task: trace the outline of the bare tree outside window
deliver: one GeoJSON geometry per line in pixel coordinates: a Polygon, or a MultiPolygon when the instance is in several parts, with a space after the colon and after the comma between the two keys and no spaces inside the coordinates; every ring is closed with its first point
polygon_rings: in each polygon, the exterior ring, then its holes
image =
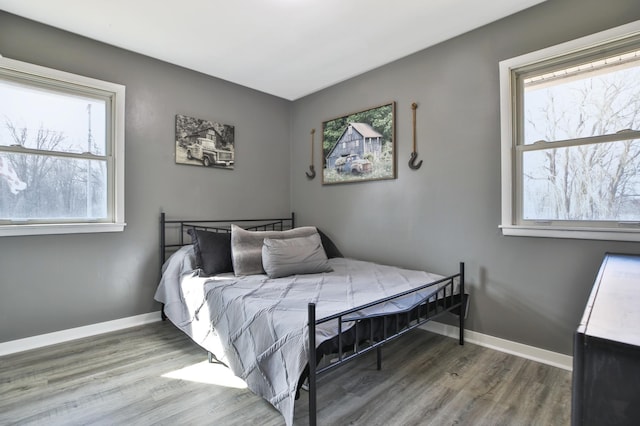
{"type": "MultiPolygon", "coordinates": [[[[96,161],[45,155],[16,153],[9,152],[1,154],[20,181],[24,183],[22,190],[12,193],[9,181],[0,180],[0,218],[26,219],[55,218],[65,219],[95,217],[104,217],[106,213],[106,200],[104,195],[106,182],[106,165],[101,161],[96,161]]],[[[56,151],[65,140],[65,134],[41,128],[32,133],[26,128],[17,129],[12,122],[7,120],[5,125],[12,137],[12,145],[26,146],[33,145],[36,149],[44,151],[56,151]]]]}
{"type": "Polygon", "coordinates": [[[122,232],[125,228],[124,168],[125,164],[125,86],[0,56],[0,237],[9,236],[87,233],[122,232]]]}
{"type": "Polygon", "coordinates": [[[521,160],[522,180],[522,219],[536,221],[555,220],[578,221],[640,221],[640,140],[627,137],[634,130],[640,130],[640,52],[632,52],[595,63],[589,63],[524,80],[524,137],[521,160]]]}
{"type": "Polygon", "coordinates": [[[0,159],[8,174],[0,176],[0,219],[14,222],[38,220],[99,220],[107,217],[107,168],[105,154],[105,101],[27,87],[11,82],[0,82],[0,159]]]}

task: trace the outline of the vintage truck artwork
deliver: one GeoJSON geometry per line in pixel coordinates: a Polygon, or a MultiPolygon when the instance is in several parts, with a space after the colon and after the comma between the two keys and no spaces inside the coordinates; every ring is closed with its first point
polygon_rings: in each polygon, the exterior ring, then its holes
{"type": "Polygon", "coordinates": [[[176,115],[176,163],[228,169],[233,169],[235,161],[234,126],[226,125],[182,115],[176,115]]]}

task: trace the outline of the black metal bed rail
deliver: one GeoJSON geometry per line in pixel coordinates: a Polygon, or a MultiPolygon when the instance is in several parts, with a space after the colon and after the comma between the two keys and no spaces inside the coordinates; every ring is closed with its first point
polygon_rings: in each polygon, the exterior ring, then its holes
{"type": "MultiPolygon", "coordinates": [[[[222,227],[218,226],[202,225],[198,223],[190,222],[185,222],[180,224],[181,228],[181,234],[184,235],[184,228],[195,228],[195,229],[211,231],[221,233],[231,233],[231,228],[230,224],[222,227]]],[[[286,229],[284,224],[285,220],[280,219],[275,221],[267,223],[263,223],[245,227],[243,228],[247,230],[258,231],[281,231],[286,229]]]]}
{"type": "MultiPolygon", "coordinates": [[[[371,315],[350,317],[338,316],[338,363],[333,363],[316,370],[316,374],[321,374],[338,367],[340,362],[345,362],[378,348],[387,343],[399,337],[439,315],[455,305],[453,300],[454,280],[460,276],[457,274],[433,283],[432,285],[444,284],[438,288],[435,293],[425,296],[421,300],[410,307],[397,311],[392,314],[377,313],[371,315]],[[363,323],[369,320],[369,336],[360,336],[357,325],[353,329],[355,334],[352,350],[344,351],[343,336],[343,323],[363,323]],[[374,336],[374,320],[382,321],[382,336],[374,336]],[[387,336],[390,318],[393,318],[393,328],[396,332],[387,336]],[[361,347],[366,339],[365,347],[361,347]],[[451,291],[447,297],[447,290],[451,291]],[[401,322],[404,318],[406,322],[401,322]],[[443,309],[439,310],[440,305],[443,309]]],[[[377,368],[381,370],[381,354],[378,350],[377,368]]],[[[330,321],[324,317],[322,320],[316,321],[316,325],[330,321]]],[[[399,295],[389,298],[393,300],[403,296],[399,295]]],[[[382,301],[373,305],[386,303],[382,301]]]]}
{"type": "Polygon", "coordinates": [[[280,218],[250,219],[217,220],[195,219],[189,220],[167,219],[165,212],[161,212],[160,224],[161,228],[160,254],[161,266],[166,261],[167,255],[167,249],[176,248],[189,244],[189,242],[185,242],[185,229],[192,228],[229,233],[231,224],[251,224],[248,226],[243,226],[244,229],[256,231],[281,230],[289,229],[295,227],[295,213],[292,212],[290,217],[280,218]],[[178,242],[167,243],[167,226],[175,225],[179,231],[178,242]],[[217,224],[226,224],[225,228],[217,224]]]}
{"type": "Polygon", "coordinates": [[[431,320],[451,311],[458,310],[460,331],[459,338],[459,345],[465,344],[463,335],[466,298],[464,284],[464,263],[460,261],[460,272],[436,281],[335,314],[316,320],[316,303],[308,303],[309,351],[309,425],[316,426],[317,396],[317,376],[340,366],[375,349],[377,353],[377,369],[381,370],[382,360],[382,346],[431,320]],[[324,367],[318,368],[315,336],[316,326],[334,320],[338,320],[338,360],[324,367]],[[434,286],[439,287],[435,292],[425,296],[410,306],[391,314],[377,313],[361,316],[348,316],[360,311],[414,294],[434,286]],[[355,323],[347,329],[354,330],[353,347],[345,352],[343,342],[344,331],[343,323],[355,323]],[[359,336],[358,325],[369,321],[369,336],[359,336]],[[374,321],[382,321],[382,336],[374,336],[374,321]],[[388,322],[390,317],[395,318],[394,332],[388,335],[388,322]],[[456,295],[454,285],[457,277],[459,284],[459,290],[456,295]],[[406,320],[403,324],[400,319],[406,320]]]}

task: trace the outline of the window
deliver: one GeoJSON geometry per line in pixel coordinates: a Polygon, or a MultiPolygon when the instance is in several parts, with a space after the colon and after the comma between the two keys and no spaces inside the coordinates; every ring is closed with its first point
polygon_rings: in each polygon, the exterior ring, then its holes
{"type": "Polygon", "coordinates": [[[0,236],[19,235],[122,231],[124,227],[124,115],[125,86],[114,84],[0,57],[0,236]]]}
{"type": "Polygon", "coordinates": [[[640,21],[591,36],[504,61],[500,63],[502,148],[502,232],[507,235],[640,241],[640,21]]]}

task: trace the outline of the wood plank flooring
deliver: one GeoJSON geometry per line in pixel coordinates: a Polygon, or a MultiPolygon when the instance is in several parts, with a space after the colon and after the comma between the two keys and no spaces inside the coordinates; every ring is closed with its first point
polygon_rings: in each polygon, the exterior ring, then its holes
{"type": "MultiPolygon", "coordinates": [[[[205,363],[206,353],[169,322],[161,322],[31,351],[0,357],[0,425],[285,425],[282,416],[265,401],[245,388],[210,383],[228,375],[219,365],[205,363]],[[196,378],[181,375],[193,369],[196,378]]],[[[383,348],[383,370],[376,371],[374,353],[331,372],[319,380],[318,423],[322,425],[564,425],[570,424],[571,373],[566,371],[471,344],[459,346],[456,340],[418,329],[383,348]]],[[[296,404],[295,425],[306,425],[308,413],[307,393],[303,392],[296,404]]]]}

